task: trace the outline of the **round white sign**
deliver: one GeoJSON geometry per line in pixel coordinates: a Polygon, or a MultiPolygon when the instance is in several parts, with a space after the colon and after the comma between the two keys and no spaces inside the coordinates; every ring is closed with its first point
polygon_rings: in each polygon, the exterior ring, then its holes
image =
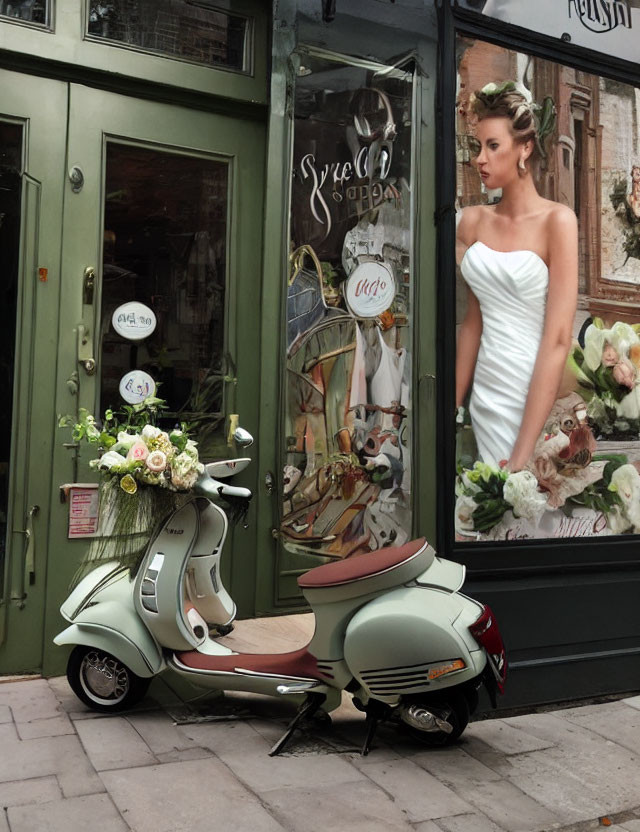
{"type": "Polygon", "coordinates": [[[378,316],[388,309],[393,302],[396,292],[395,280],[390,269],[386,264],[378,262],[365,262],[357,266],[347,280],[345,296],[349,308],[353,315],[357,317],[369,318],[378,316]]]}
{"type": "Polygon", "coordinates": [[[152,334],[156,327],[156,317],[153,311],[145,305],[136,301],[132,301],[119,306],[114,312],[112,318],[112,325],[117,333],[128,340],[140,341],[152,334]]]}
{"type": "Polygon", "coordinates": [[[119,390],[121,396],[128,404],[137,404],[141,403],[149,396],[154,395],[155,391],[155,383],[152,377],[146,372],[139,370],[132,370],[123,376],[120,381],[119,390]]]}

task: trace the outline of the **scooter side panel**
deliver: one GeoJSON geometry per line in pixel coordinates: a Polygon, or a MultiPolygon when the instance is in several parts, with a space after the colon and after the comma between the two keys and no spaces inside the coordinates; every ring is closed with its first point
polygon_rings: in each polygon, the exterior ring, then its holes
{"type": "Polygon", "coordinates": [[[347,628],[345,640],[345,658],[353,675],[371,697],[384,701],[393,702],[401,695],[425,692],[432,693],[460,684],[480,675],[486,663],[486,657],[480,648],[472,652],[453,625],[466,605],[474,603],[462,596],[428,588],[414,586],[401,588],[373,600],[354,615],[347,628]],[[429,680],[429,672],[434,668],[461,658],[465,664],[464,668],[429,680]]]}

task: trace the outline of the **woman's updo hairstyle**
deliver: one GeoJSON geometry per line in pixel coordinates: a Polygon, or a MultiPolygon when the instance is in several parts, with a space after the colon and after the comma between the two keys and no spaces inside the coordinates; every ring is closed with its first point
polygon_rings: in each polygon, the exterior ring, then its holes
{"type": "Polygon", "coordinates": [[[509,120],[510,130],[516,142],[524,144],[531,139],[534,143],[534,148],[530,159],[534,164],[547,157],[543,145],[543,140],[555,127],[555,107],[552,99],[547,96],[541,106],[534,103],[528,90],[512,81],[507,81],[501,84],[490,83],[472,95],[470,103],[471,109],[478,121],[494,117],[504,117],[509,120]]]}

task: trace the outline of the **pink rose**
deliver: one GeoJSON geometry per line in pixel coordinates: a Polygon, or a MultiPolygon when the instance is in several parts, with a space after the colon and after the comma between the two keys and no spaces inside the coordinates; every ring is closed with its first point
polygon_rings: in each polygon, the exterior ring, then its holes
{"type": "Polygon", "coordinates": [[[613,367],[619,362],[620,358],[615,348],[609,343],[607,343],[604,348],[601,362],[603,366],[608,367],[613,367]]]}
{"type": "Polygon", "coordinates": [[[635,381],[635,370],[625,362],[620,362],[615,365],[613,369],[613,377],[618,383],[631,389],[633,389],[635,381]]]}
{"type": "Polygon", "coordinates": [[[149,449],[143,440],[138,439],[132,445],[127,454],[127,460],[145,461],[149,453],[149,449]]]}

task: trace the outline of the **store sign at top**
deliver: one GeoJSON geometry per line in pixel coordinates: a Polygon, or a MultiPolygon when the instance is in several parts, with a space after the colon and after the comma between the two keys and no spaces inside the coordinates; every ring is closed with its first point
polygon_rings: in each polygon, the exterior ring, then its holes
{"type": "Polygon", "coordinates": [[[480,12],[484,15],[549,36],[569,40],[572,44],[638,63],[640,55],[640,0],[531,0],[527,2],[520,0],[457,0],[458,6],[480,12]]]}

